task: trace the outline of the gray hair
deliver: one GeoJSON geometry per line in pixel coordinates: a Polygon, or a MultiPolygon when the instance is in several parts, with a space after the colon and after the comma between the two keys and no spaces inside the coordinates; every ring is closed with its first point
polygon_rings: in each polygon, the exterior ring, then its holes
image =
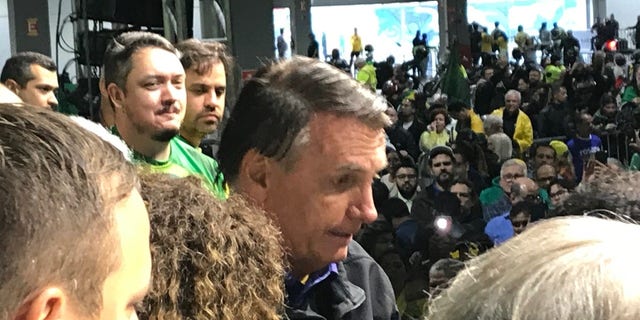
{"type": "Polygon", "coordinates": [[[494,133],[487,138],[488,142],[492,143],[494,147],[493,150],[496,155],[498,155],[500,161],[503,161],[512,157],[513,152],[512,139],[504,133],[494,133]]]}
{"type": "Polygon", "coordinates": [[[246,83],[231,114],[229,121],[223,132],[218,155],[224,175],[232,184],[238,174],[244,154],[253,149],[265,156],[286,163],[291,163],[296,149],[310,140],[308,124],[314,113],[329,113],[357,119],[372,129],[382,129],[391,123],[386,113],[387,103],[346,74],[326,63],[305,57],[295,57],[288,60],[283,60],[264,67],[255,74],[253,78],[246,83]]]}
{"type": "Polygon", "coordinates": [[[527,166],[525,162],[519,159],[515,158],[514,159],[510,159],[506,161],[502,164],[500,173],[501,177],[503,175],[506,168],[513,166],[517,166],[521,169],[523,176],[527,176],[527,166]]]}
{"type": "Polygon", "coordinates": [[[518,99],[518,101],[522,101],[521,93],[519,91],[512,89],[510,90],[508,90],[505,94],[505,98],[512,95],[517,97],[518,99]]]}
{"type": "Polygon", "coordinates": [[[494,115],[486,115],[483,121],[483,128],[485,132],[486,133],[490,132],[492,128],[498,126],[502,127],[503,125],[503,120],[501,117],[494,115]]]}
{"type": "Polygon", "coordinates": [[[448,289],[430,302],[428,320],[458,320],[475,319],[479,320],[512,319],[564,320],[569,319],[594,320],[617,319],[640,319],[640,279],[637,275],[640,259],[629,250],[629,246],[640,241],[640,226],[632,224],[592,217],[564,217],[542,221],[502,245],[468,262],[467,268],[458,274],[448,289]]]}

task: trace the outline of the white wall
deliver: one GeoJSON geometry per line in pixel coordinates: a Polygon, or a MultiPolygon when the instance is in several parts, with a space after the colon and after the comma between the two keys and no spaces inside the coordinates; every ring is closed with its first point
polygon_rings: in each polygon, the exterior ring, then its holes
{"type": "Polygon", "coordinates": [[[9,32],[9,26],[8,13],[7,0],[0,0],[0,65],[4,65],[4,61],[11,56],[11,48],[9,32]]]}
{"type": "Polygon", "coordinates": [[[640,1],[636,0],[607,0],[606,3],[607,16],[610,16],[610,14],[614,14],[615,18],[619,23],[620,29],[635,25],[637,21],[637,18],[640,14],[640,1]]]}

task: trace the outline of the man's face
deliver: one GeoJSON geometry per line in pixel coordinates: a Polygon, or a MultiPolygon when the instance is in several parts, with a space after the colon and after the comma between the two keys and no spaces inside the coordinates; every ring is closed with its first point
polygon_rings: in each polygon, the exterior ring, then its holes
{"type": "Polygon", "coordinates": [[[204,135],[208,134],[216,130],[224,114],[226,87],[226,78],[224,66],[221,62],[213,63],[211,70],[205,74],[200,75],[192,68],[186,71],[187,107],[186,112],[182,126],[182,129],[204,135]]]}
{"type": "Polygon", "coordinates": [[[536,182],[540,188],[548,189],[549,185],[554,178],[556,178],[556,172],[553,166],[549,165],[542,165],[537,169],[536,174],[536,182]]]}
{"type": "MultiPolygon", "coordinates": [[[[132,68],[127,78],[126,85],[126,90],[120,90],[122,99],[116,99],[110,90],[112,100],[121,113],[125,114],[124,119],[135,129],[137,134],[158,141],[168,141],[178,133],[186,110],[186,92],[184,86],[185,72],[178,58],[175,54],[160,48],[144,48],[135,53],[132,57],[132,68]]],[[[116,85],[112,82],[107,89],[116,85]]]]}
{"type": "Polygon", "coordinates": [[[616,113],[617,109],[617,107],[615,103],[609,103],[602,106],[602,114],[606,116],[612,116],[616,113]]]}
{"type": "Polygon", "coordinates": [[[514,112],[519,109],[520,104],[520,100],[517,95],[513,94],[508,94],[505,96],[505,100],[506,110],[510,112],[514,112]]]}
{"type": "Polygon", "coordinates": [[[592,123],[593,119],[591,115],[587,114],[583,114],[581,115],[580,116],[580,120],[577,126],[577,130],[580,135],[584,137],[588,136],[592,131],[592,123]]]}
{"type": "Polygon", "coordinates": [[[398,120],[398,118],[397,111],[392,107],[388,107],[385,113],[390,119],[391,121],[391,125],[395,125],[398,120]]]}
{"type": "Polygon", "coordinates": [[[550,199],[553,206],[557,208],[558,207],[564,202],[564,200],[568,198],[569,194],[568,190],[558,184],[555,184],[550,187],[549,192],[550,199]]]}
{"type": "Polygon", "coordinates": [[[450,192],[455,195],[456,195],[460,202],[461,206],[465,208],[469,208],[472,206],[471,197],[471,191],[467,185],[462,183],[457,183],[453,185],[452,185],[450,189],[450,192]]]}
{"type": "Polygon", "coordinates": [[[511,193],[511,185],[513,184],[514,180],[525,176],[521,167],[516,165],[512,165],[507,167],[503,169],[501,173],[501,177],[499,183],[503,190],[507,193],[511,193]]]}
{"type": "Polygon", "coordinates": [[[401,195],[406,198],[411,198],[414,194],[416,190],[417,186],[417,173],[415,169],[410,167],[402,167],[397,170],[395,177],[395,182],[401,195]]]}
{"type": "Polygon", "coordinates": [[[531,215],[528,213],[521,212],[511,219],[511,223],[513,227],[514,233],[517,235],[523,232],[527,227],[530,222],[531,215]]]}
{"type": "Polygon", "coordinates": [[[399,154],[395,151],[391,151],[387,153],[387,158],[388,168],[393,168],[399,165],[401,162],[399,154]]]}
{"type": "Polygon", "coordinates": [[[27,82],[24,87],[18,87],[16,93],[25,103],[41,107],[55,108],[58,104],[57,98],[55,96],[55,90],[59,88],[57,75],[55,71],[50,71],[36,64],[31,64],[30,69],[32,74],[35,78],[27,82]]]}
{"type": "Polygon", "coordinates": [[[435,177],[437,182],[442,186],[447,184],[451,181],[452,177],[453,163],[452,158],[445,154],[437,154],[431,161],[431,169],[435,177]]]}
{"type": "Polygon", "coordinates": [[[525,92],[529,90],[529,85],[525,80],[521,79],[518,80],[517,90],[521,92],[525,92]]]}
{"type": "Polygon", "coordinates": [[[119,267],[106,277],[102,291],[103,298],[100,319],[119,319],[124,320],[137,319],[135,305],[142,301],[148,290],[151,277],[151,258],[149,244],[150,230],[148,214],[143,201],[138,191],[134,189],[128,197],[120,201],[114,209],[115,225],[120,242],[121,256],[119,267]]]}
{"type": "Polygon", "coordinates": [[[539,204],[541,201],[539,194],[539,188],[537,184],[531,179],[527,177],[521,177],[514,180],[514,183],[520,184],[521,191],[519,195],[511,194],[511,201],[513,205],[519,202],[527,200],[533,203],[539,204]]]}
{"type": "Polygon", "coordinates": [[[413,116],[415,113],[415,111],[412,104],[413,103],[412,101],[408,99],[404,99],[401,105],[401,107],[400,111],[402,116],[406,118],[407,117],[413,116]]]}
{"type": "Polygon", "coordinates": [[[554,95],[554,100],[559,103],[564,103],[567,99],[567,92],[565,88],[563,87],[561,87],[554,95]]]}
{"type": "MultiPolygon", "coordinates": [[[[295,150],[295,162],[288,168],[272,159],[268,159],[265,170],[265,185],[259,195],[265,199],[258,199],[267,211],[273,213],[282,232],[285,244],[291,255],[291,263],[298,272],[314,272],[330,263],[342,260],[346,257],[349,244],[354,234],[358,232],[363,224],[375,221],[377,214],[373,203],[371,183],[378,171],[385,167],[386,163],[384,131],[371,129],[354,117],[341,117],[326,113],[318,113],[313,115],[308,125],[309,131],[309,142],[295,150]]],[[[257,196],[247,188],[251,197],[257,196]]]]}
{"type": "Polygon", "coordinates": [[[531,85],[537,84],[541,79],[541,74],[540,72],[536,70],[533,70],[529,72],[529,81],[531,85]]]}
{"type": "Polygon", "coordinates": [[[494,69],[486,69],[484,72],[484,79],[488,81],[493,77],[494,73],[494,69]]]}
{"type": "Polygon", "coordinates": [[[550,147],[540,147],[538,148],[537,148],[534,160],[535,163],[535,167],[539,167],[544,164],[554,165],[556,158],[555,151],[550,147]]]}

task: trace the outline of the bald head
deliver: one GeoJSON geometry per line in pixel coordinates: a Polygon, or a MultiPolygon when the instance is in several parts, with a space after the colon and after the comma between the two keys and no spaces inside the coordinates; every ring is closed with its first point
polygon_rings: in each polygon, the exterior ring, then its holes
{"type": "Polygon", "coordinates": [[[540,188],[548,189],[550,183],[555,177],[556,179],[557,173],[555,167],[549,164],[541,164],[537,169],[535,173],[535,178],[537,183],[540,188]]]}
{"type": "Polygon", "coordinates": [[[538,196],[539,188],[535,181],[527,177],[520,177],[515,179],[511,187],[511,192],[510,197],[513,205],[524,200],[529,197],[533,197],[538,196]]]}

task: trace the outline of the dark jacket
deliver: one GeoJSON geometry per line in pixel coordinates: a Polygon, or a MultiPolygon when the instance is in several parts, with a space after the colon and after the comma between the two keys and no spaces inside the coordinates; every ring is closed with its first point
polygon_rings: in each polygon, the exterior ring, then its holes
{"type": "Polygon", "coordinates": [[[338,264],[338,274],[331,274],[328,278],[312,288],[306,303],[299,309],[287,308],[286,312],[288,319],[311,319],[326,320],[333,319],[358,320],[362,319],[389,320],[399,319],[399,314],[396,306],[394,293],[390,281],[382,269],[364,250],[357,242],[351,241],[346,259],[338,264]]]}
{"type": "Polygon", "coordinates": [[[404,129],[400,123],[397,124],[390,127],[384,129],[391,143],[397,151],[404,150],[416,161],[420,155],[420,151],[418,146],[412,135],[408,131],[404,129]]]}

